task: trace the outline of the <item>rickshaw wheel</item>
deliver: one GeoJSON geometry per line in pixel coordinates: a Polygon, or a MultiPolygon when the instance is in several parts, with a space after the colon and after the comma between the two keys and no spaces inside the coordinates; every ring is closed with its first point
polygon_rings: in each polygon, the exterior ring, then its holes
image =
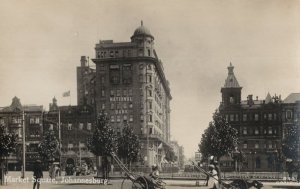
{"type": "Polygon", "coordinates": [[[244,181],[246,180],[239,179],[238,180],[234,180],[231,184],[230,182],[231,188],[232,189],[248,189],[248,186],[246,182],[244,181]]]}
{"type": "Polygon", "coordinates": [[[132,182],[132,189],[148,189],[148,185],[147,181],[144,177],[140,177],[138,178],[132,182]]]}

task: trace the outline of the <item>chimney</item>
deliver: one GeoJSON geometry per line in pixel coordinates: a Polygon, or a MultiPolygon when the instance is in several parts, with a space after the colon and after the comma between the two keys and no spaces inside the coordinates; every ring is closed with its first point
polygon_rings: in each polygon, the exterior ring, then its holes
{"type": "Polygon", "coordinates": [[[80,63],[81,61],[81,67],[86,67],[87,65],[87,61],[86,56],[81,56],[80,63]]]}
{"type": "Polygon", "coordinates": [[[254,104],[253,101],[253,95],[248,95],[247,99],[248,101],[248,105],[250,105],[254,104]]]}

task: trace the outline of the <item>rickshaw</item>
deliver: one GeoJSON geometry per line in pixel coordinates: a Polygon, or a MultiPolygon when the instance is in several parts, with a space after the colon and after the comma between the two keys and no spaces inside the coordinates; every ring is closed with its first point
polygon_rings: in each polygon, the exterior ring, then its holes
{"type": "Polygon", "coordinates": [[[117,156],[114,152],[110,154],[116,162],[125,173],[125,176],[121,184],[121,189],[125,188],[125,184],[124,184],[126,180],[130,180],[132,184],[132,189],[164,189],[166,184],[166,183],[161,180],[160,179],[158,183],[153,183],[151,177],[149,176],[142,175],[131,172],[122,162],[117,156]]]}
{"type": "MultiPolygon", "coordinates": [[[[263,185],[260,181],[254,180],[236,179],[233,180],[233,181],[229,183],[225,183],[224,181],[220,181],[221,188],[224,189],[248,189],[252,187],[254,187],[258,189],[260,189],[264,186],[263,185]]],[[[211,178],[216,180],[219,181],[219,180],[214,177],[211,177],[211,174],[199,166],[194,162],[192,160],[192,165],[199,171],[203,173],[211,178]]]]}

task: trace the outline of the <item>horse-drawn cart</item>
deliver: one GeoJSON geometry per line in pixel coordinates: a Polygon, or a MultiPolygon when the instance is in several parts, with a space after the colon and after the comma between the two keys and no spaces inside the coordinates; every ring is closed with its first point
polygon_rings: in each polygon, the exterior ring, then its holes
{"type": "Polygon", "coordinates": [[[134,189],[155,189],[159,188],[161,189],[165,188],[165,183],[162,181],[159,182],[159,184],[153,182],[150,176],[148,175],[142,175],[131,172],[122,162],[117,156],[115,153],[111,153],[111,155],[115,161],[125,173],[125,176],[121,184],[121,189],[125,188],[125,182],[126,180],[130,180],[132,184],[131,183],[131,188],[134,189]]]}

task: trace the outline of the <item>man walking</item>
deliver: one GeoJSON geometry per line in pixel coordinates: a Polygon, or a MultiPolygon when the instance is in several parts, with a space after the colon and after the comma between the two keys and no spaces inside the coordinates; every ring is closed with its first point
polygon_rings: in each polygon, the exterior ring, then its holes
{"type": "Polygon", "coordinates": [[[35,164],[33,168],[33,176],[34,180],[32,181],[34,181],[33,185],[33,189],[35,189],[35,186],[37,186],[37,189],[41,188],[40,187],[40,178],[43,178],[43,174],[42,169],[40,163],[42,162],[39,160],[38,159],[35,163],[35,164]]]}

